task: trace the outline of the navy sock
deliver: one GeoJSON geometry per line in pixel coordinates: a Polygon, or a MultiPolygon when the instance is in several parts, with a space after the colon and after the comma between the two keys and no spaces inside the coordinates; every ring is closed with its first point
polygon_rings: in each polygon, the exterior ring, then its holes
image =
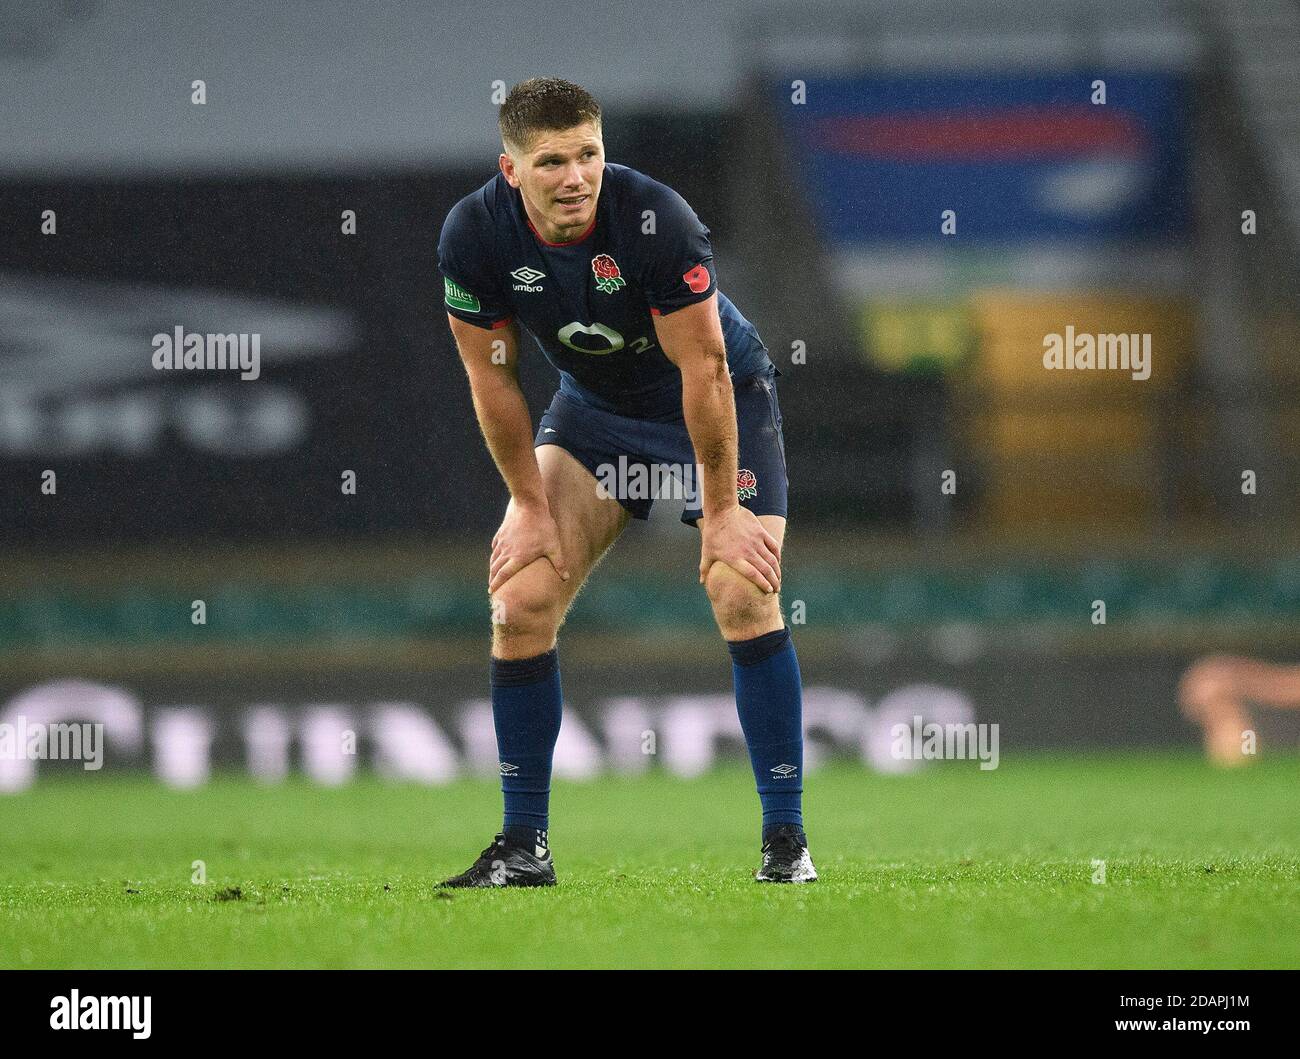
{"type": "Polygon", "coordinates": [[[562,696],[557,648],[531,658],[512,660],[491,658],[490,667],[492,704],[504,801],[503,833],[514,843],[527,846],[547,844],[549,794],[553,754],[561,724],[562,696]]]}
{"type": "Polygon", "coordinates": [[[801,802],[803,756],[801,675],[789,628],[784,628],[743,641],[727,641],[733,664],[733,676],[738,714],[749,752],[762,808],[763,839],[779,824],[802,824],[801,802]]]}

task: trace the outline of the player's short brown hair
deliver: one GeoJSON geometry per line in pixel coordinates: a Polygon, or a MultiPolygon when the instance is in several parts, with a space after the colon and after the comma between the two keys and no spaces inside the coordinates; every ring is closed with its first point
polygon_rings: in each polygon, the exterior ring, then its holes
{"type": "Polygon", "coordinates": [[[591,121],[599,131],[601,124],[601,108],[592,95],[579,85],[558,78],[533,78],[514,85],[500,109],[499,123],[502,139],[508,151],[526,152],[536,132],[564,130],[591,121]]]}

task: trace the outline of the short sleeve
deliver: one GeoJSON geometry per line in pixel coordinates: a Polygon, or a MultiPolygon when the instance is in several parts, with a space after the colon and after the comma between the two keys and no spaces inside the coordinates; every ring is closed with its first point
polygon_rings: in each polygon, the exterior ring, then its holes
{"type": "Polygon", "coordinates": [[[643,271],[643,291],[653,314],[662,315],[706,299],[716,291],[716,278],[709,231],[682,196],[664,185],[655,183],[650,205],[642,207],[655,209],[655,234],[645,236],[649,250],[643,271]]]}
{"type": "Polygon", "coordinates": [[[494,245],[487,218],[477,216],[484,208],[471,197],[460,201],[449,213],[444,223],[438,243],[438,265],[444,283],[444,308],[454,317],[487,330],[503,326],[512,319],[512,312],[504,298],[498,282],[492,275],[490,248],[494,245]]]}

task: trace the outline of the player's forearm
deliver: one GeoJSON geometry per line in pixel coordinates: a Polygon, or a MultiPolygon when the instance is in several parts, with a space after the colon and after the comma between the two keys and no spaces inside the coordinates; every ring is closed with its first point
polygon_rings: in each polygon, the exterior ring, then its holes
{"type": "Polygon", "coordinates": [[[479,381],[471,381],[473,404],[480,428],[490,453],[516,504],[523,506],[547,506],[546,496],[534,448],[530,413],[522,392],[512,380],[479,381]]]}
{"type": "Polygon", "coordinates": [[[738,467],[737,428],[734,395],[724,351],[717,356],[709,356],[699,367],[682,372],[683,414],[697,459],[702,469],[702,509],[704,517],[715,516],[737,506],[736,485],[738,467]]]}

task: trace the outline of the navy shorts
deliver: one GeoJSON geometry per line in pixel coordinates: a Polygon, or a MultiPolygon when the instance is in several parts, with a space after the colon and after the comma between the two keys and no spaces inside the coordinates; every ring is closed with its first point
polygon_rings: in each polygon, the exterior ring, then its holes
{"type": "MultiPolygon", "coordinates": [[[[695,452],[684,420],[662,423],[610,414],[558,390],[539,423],[534,445],[557,444],[569,452],[602,483],[612,485],[612,494],[635,519],[647,520],[654,501],[653,486],[662,490],[659,495],[681,497],[687,502],[681,520],[691,526],[703,515],[699,504],[703,484],[693,472],[696,466],[695,452]],[[668,477],[668,468],[686,468],[687,480],[668,477]]],[[[781,416],[775,384],[775,367],[733,383],[738,429],[738,498],[741,505],[757,514],[787,515],[787,478],[781,416]]]]}

